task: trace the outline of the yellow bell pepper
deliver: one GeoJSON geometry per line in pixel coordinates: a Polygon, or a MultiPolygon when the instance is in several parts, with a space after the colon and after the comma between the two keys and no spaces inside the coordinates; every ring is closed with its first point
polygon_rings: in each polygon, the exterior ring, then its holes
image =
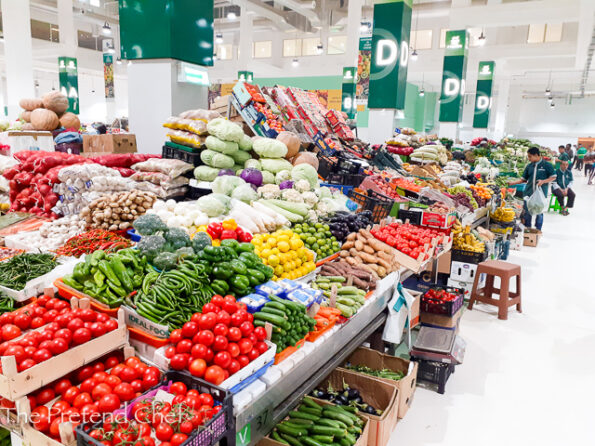
{"type": "Polygon", "coordinates": [[[222,224],[224,230],[230,230],[235,231],[237,227],[237,224],[234,219],[227,219],[229,220],[224,220],[222,224]]]}
{"type": "Polygon", "coordinates": [[[212,246],[213,246],[217,247],[221,245],[221,240],[219,239],[213,239],[212,242],[212,246]]]}

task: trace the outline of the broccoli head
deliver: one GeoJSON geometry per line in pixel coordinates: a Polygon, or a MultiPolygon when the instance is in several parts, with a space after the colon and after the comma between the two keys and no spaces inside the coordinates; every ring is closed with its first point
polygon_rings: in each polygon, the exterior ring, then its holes
{"type": "Polygon", "coordinates": [[[171,246],[171,250],[174,251],[180,248],[185,247],[190,245],[190,239],[188,235],[184,229],[180,228],[169,228],[164,236],[167,243],[171,246]]]}
{"type": "Polygon", "coordinates": [[[194,236],[192,240],[192,246],[195,252],[198,253],[203,250],[207,246],[212,246],[212,241],[209,235],[205,232],[199,231],[194,236]]]}
{"type": "Polygon", "coordinates": [[[190,257],[194,257],[195,255],[194,249],[191,247],[183,247],[176,250],[175,253],[178,259],[178,260],[190,257]]]}
{"type": "Polygon", "coordinates": [[[134,221],[133,226],[137,233],[143,236],[153,235],[160,231],[164,232],[168,229],[167,225],[162,221],[160,217],[155,214],[146,214],[139,217],[134,221]]]}
{"type": "Polygon", "coordinates": [[[176,267],[178,256],[174,253],[166,252],[162,252],[157,255],[154,259],[152,263],[156,268],[162,271],[170,270],[176,267]]]}
{"type": "Polygon", "coordinates": [[[163,251],[166,244],[166,241],[164,237],[160,235],[148,235],[150,236],[145,236],[138,242],[137,247],[141,254],[146,256],[147,260],[152,261],[157,255],[163,251]]]}

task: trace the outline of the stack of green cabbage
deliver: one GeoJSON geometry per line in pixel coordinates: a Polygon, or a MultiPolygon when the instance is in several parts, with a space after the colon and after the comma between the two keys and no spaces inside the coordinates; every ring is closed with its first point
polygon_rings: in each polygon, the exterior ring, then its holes
{"type": "Polygon", "coordinates": [[[222,118],[217,118],[210,121],[206,126],[210,136],[207,137],[205,143],[207,149],[202,151],[200,157],[205,165],[197,167],[194,172],[196,179],[200,181],[213,181],[219,174],[222,169],[229,169],[235,172],[243,169],[244,163],[251,158],[250,151],[252,148],[252,140],[243,131],[241,127],[234,123],[222,118]]]}
{"type": "Polygon", "coordinates": [[[253,143],[253,149],[259,156],[260,160],[249,160],[245,162],[245,168],[256,168],[262,172],[264,184],[280,184],[282,181],[290,179],[290,173],[293,166],[289,161],[284,158],[287,154],[288,150],[286,144],[279,140],[268,138],[258,138],[253,143]]]}

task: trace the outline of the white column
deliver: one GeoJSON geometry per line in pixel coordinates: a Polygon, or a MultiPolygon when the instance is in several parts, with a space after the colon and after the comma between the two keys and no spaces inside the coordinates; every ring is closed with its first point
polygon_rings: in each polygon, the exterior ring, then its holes
{"type": "Polygon", "coordinates": [[[496,84],[498,88],[492,101],[495,99],[496,105],[492,104],[491,115],[494,116],[490,119],[494,122],[492,138],[498,140],[505,136],[506,124],[509,105],[510,85],[510,79],[506,79],[502,80],[499,80],[496,84]]]}
{"type": "MultiPolygon", "coordinates": [[[[241,6],[240,19],[239,44],[239,55],[238,62],[239,70],[249,70],[249,67],[252,56],[252,43],[253,39],[252,30],[252,15],[248,10],[247,6],[243,5],[241,6]]],[[[235,79],[236,73],[234,73],[233,75],[235,79]]]]}
{"type": "Polygon", "coordinates": [[[387,141],[393,135],[395,126],[395,114],[396,110],[392,109],[369,109],[368,132],[368,141],[372,144],[381,144],[387,141]]]}
{"type": "Polygon", "coordinates": [[[347,32],[346,55],[346,66],[356,66],[358,58],[359,45],[360,29],[362,17],[362,10],[363,0],[350,0],[348,6],[347,32]]]}
{"type": "Polygon", "coordinates": [[[74,22],[73,5],[73,0],[58,0],[58,21],[60,36],[60,43],[62,47],[61,56],[76,57],[77,40],[74,22]]]}
{"type": "Polygon", "coordinates": [[[32,44],[30,26],[30,0],[2,0],[1,5],[4,40],[4,48],[7,82],[7,93],[6,104],[8,108],[8,119],[15,119],[20,112],[19,101],[23,98],[30,98],[35,97],[32,52],[32,44]]]}
{"type": "Polygon", "coordinates": [[[459,124],[455,122],[439,122],[439,133],[440,137],[444,137],[452,139],[456,143],[459,137],[459,124]]]}

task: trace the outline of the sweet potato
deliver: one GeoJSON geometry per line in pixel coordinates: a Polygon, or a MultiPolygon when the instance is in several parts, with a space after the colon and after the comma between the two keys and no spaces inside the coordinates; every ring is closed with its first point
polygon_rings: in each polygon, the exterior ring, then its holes
{"type": "Polygon", "coordinates": [[[356,233],[350,233],[346,238],[346,240],[350,241],[354,241],[356,237],[356,233]]]}
{"type": "Polygon", "coordinates": [[[362,251],[364,248],[364,243],[362,241],[358,240],[356,240],[355,243],[355,249],[359,251],[362,251]]]}
{"type": "Polygon", "coordinates": [[[383,259],[381,258],[377,258],[377,262],[376,263],[380,266],[386,269],[386,270],[390,270],[391,268],[391,264],[383,259]]]}
{"type": "Polygon", "coordinates": [[[354,247],[355,245],[354,241],[348,241],[343,244],[342,249],[347,250],[354,247]]]}
{"type": "Polygon", "coordinates": [[[358,255],[364,262],[370,264],[379,263],[379,260],[381,260],[372,255],[368,254],[364,252],[359,252],[358,255]]]}

